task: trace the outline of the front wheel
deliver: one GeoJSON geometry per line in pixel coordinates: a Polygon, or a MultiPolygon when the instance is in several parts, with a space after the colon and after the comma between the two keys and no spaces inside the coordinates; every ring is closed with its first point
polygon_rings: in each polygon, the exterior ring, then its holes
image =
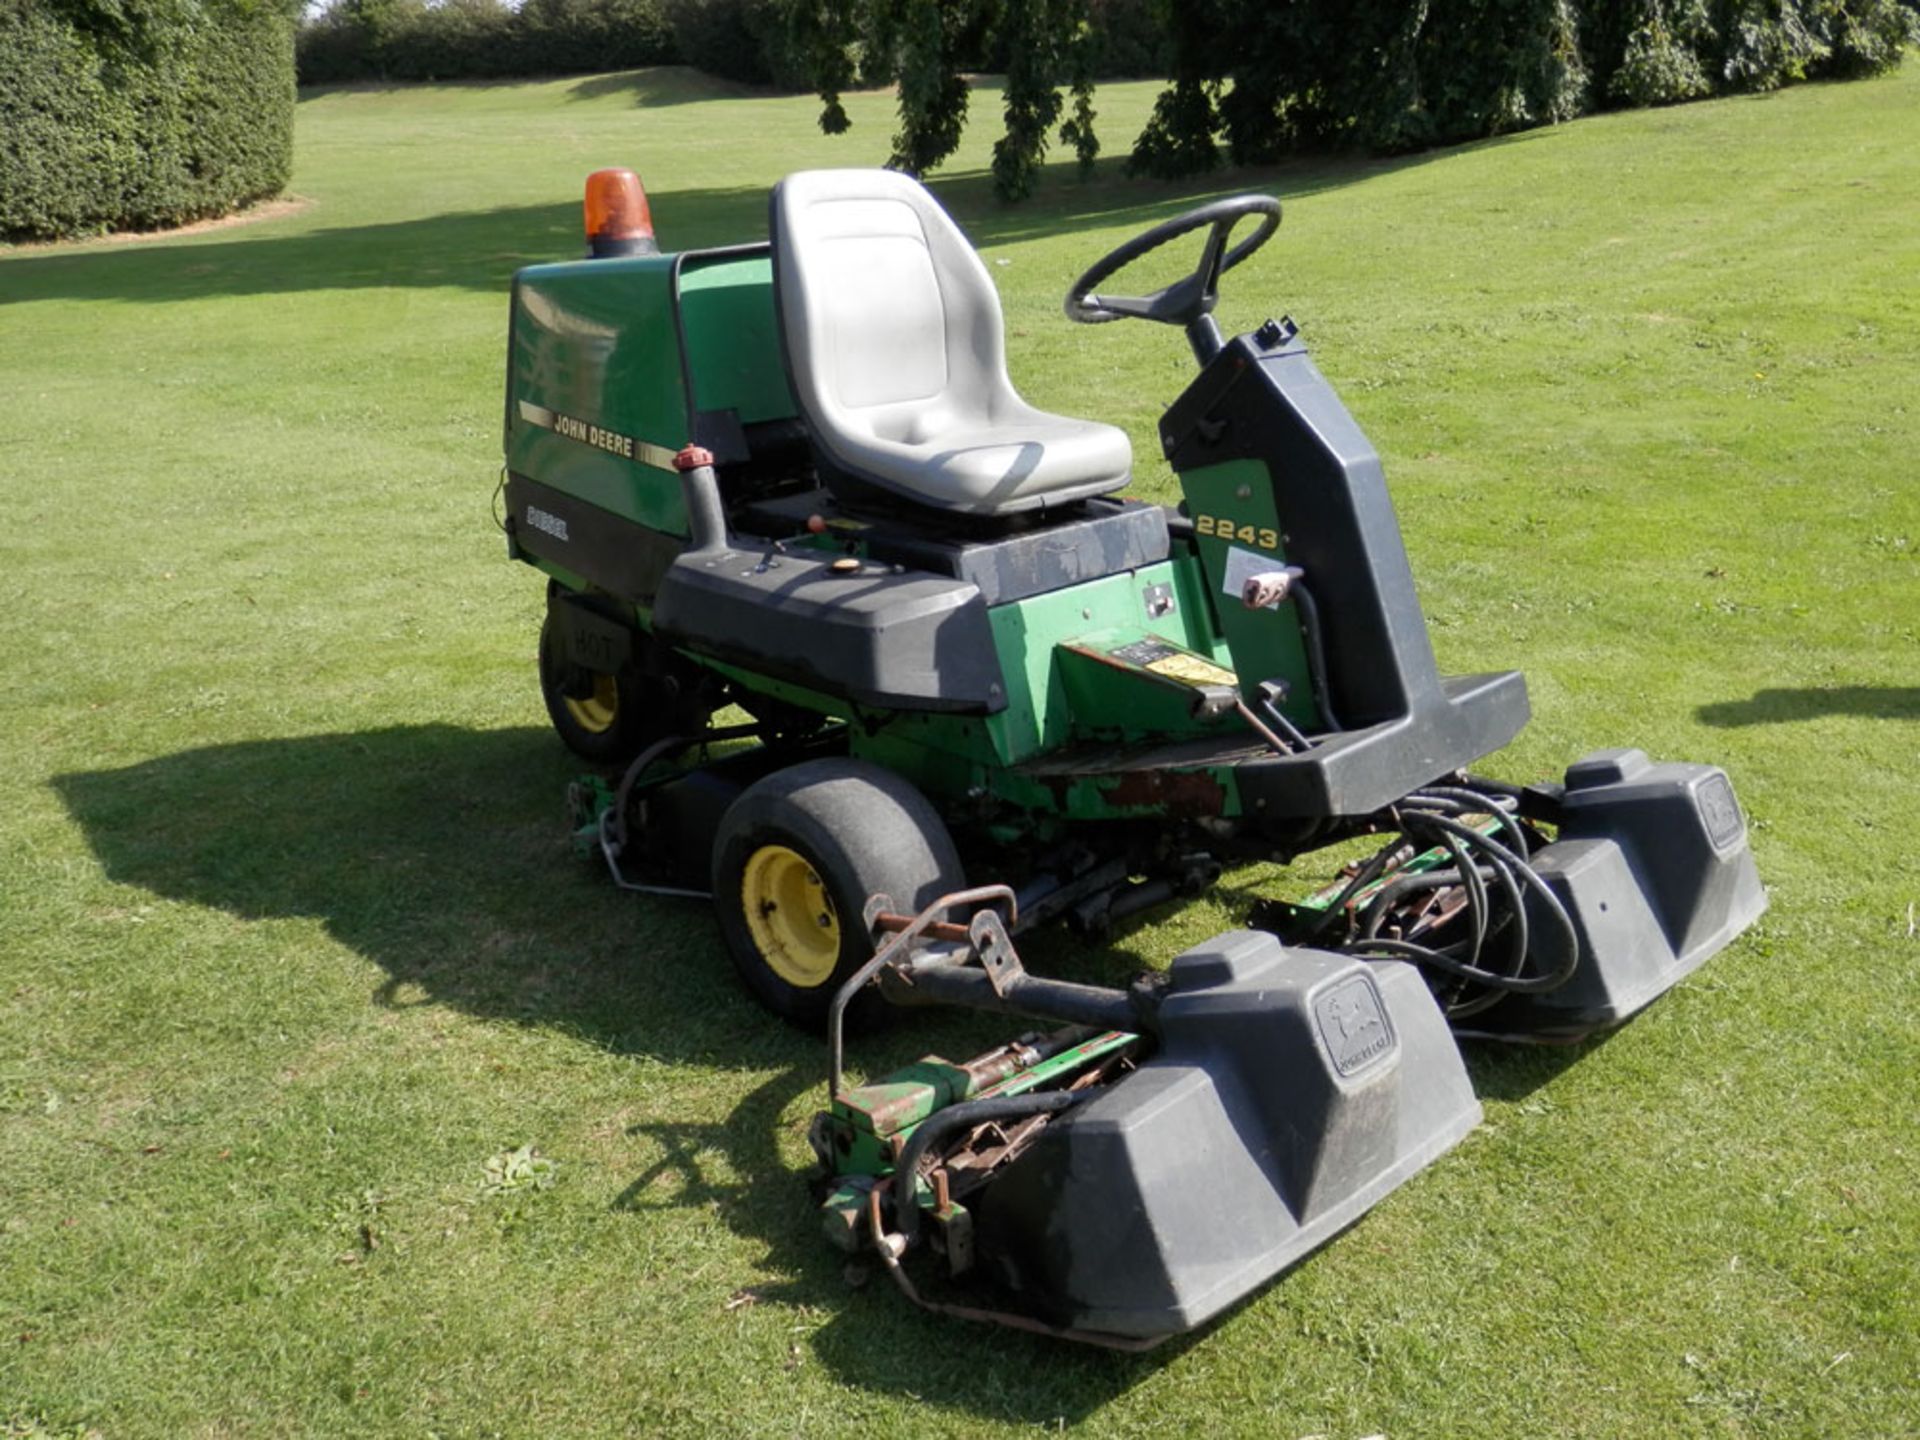
{"type": "Polygon", "coordinates": [[[808,1029],[823,1028],[835,992],[873,953],[861,921],[868,897],[885,892],[901,912],[911,914],[965,884],[959,857],[944,823],[925,796],[901,777],[865,761],[831,758],[802,763],[765,778],[741,793],[722,818],[715,843],[712,886],[719,923],[735,966],[758,1001],[787,1021],[808,1029]]]}

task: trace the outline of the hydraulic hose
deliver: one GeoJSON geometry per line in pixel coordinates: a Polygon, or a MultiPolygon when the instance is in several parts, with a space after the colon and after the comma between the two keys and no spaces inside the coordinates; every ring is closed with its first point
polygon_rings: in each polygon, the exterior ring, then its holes
{"type": "Polygon", "coordinates": [[[1581,962],[1578,933],[1562,902],[1529,862],[1535,839],[1516,814],[1517,802],[1507,787],[1481,789],[1441,785],[1412,793],[1389,812],[1399,832],[1394,841],[1361,865],[1302,937],[1314,944],[1358,896],[1413,854],[1439,848],[1451,862],[1449,867],[1391,876],[1367,902],[1334,947],[1355,955],[1409,960],[1453,983],[1434,987],[1451,1020],[1480,1012],[1509,995],[1545,994],[1567,983],[1581,962]],[[1380,932],[1410,897],[1456,887],[1465,892],[1464,937],[1436,946],[1380,932]],[[1491,816],[1490,829],[1466,823],[1468,816],[1491,816]],[[1496,959],[1487,948],[1504,940],[1496,959]]]}
{"type": "Polygon", "coordinates": [[[917,1239],[921,1215],[915,1192],[919,1167],[929,1150],[954,1133],[981,1124],[1063,1111],[1099,1092],[1092,1089],[1068,1091],[1037,1091],[1015,1096],[997,1097],[966,1101],[936,1112],[916,1128],[897,1164],[893,1178],[895,1226],[909,1246],[917,1239]]]}
{"type": "MultiPolygon", "coordinates": [[[[1414,960],[1462,979],[1505,993],[1543,994],[1567,983],[1579,965],[1578,933],[1560,900],[1526,860],[1491,836],[1435,811],[1412,808],[1402,813],[1409,832],[1430,828],[1458,841],[1464,851],[1477,851],[1487,860],[1486,873],[1474,876],[1481,882],[1496,880],[1508,901],[1507,924],[1513,927],[1513,968],[1504,974],[1478,965],[1479,944],[1470,947],[1464,959],[1450,947],[1430,947],[1377,934],[1395,899],[1408,892],[1464,882],[1464,874],[1479,868],[1465,865],[1456,870],[1401,877],[1390,883],[1368,907],[1355,949],[1381,951],[1414,960]],[[1551,925],[1560,952],[1551,968],[1529,977],[1520,973],[1532,945],[1523,888],[1533,894],[1551,925]]],[[[1494,808],[1504,824],[1521,834],[1512,818],[1494,808]]],[[[1463,802],[1444,796],[1451,806],[1463,802]]],[[[1477,927],[1476,940],[1486,933],[1477,927]]],[[[1448,846],[1458,856],[1462,850],[1448,846]]]]}

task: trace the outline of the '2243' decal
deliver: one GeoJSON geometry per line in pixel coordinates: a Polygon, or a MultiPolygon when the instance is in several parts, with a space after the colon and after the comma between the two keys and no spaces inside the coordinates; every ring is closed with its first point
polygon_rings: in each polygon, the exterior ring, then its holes
{"type": "Polygon", "coordinates": [[[1276,529],[1243,524],[1236,526],[1230,518],[1205,515],[1198,515],[1194,522],[1197,533],[1273,551],[1279,550],[1280,537],[1276,529]]]}

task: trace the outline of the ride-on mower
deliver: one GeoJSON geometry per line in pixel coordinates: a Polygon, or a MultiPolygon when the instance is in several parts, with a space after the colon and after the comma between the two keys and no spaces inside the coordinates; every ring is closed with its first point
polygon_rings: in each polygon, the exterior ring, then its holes
{"type": "Polygon", "coordinates": [[[1378,458],[1284,318],[1227,340],[1212,319],[1220,279],[1273,238],[1282,208],[1263,194],[1217,200],[1150,230],[1098,261],[1067,293],[1068,318],[1180,326],[1198,370],[1158,427],[1179,508],[1122,498],[1135,461],[1122,430],[1033,409],[1008,381],[999,300],[984,264],[930,193],[900,173],[848,170],[793,174],[772,190],[769,242],[661,254],[634,175],[600,171],[587,188],[591,259],[524,268],[513,281],[505,423],[507,545],[548,578],[538,673],[555,729],[605,771],[572,787],[577,835],[628,888],[712,897],[731,959],[768,1009],[829,1034],[830,1102],[813,1126],[830,1236],[878,1259],[921,1304],[1111,1344],[1146,1344],[1202,1323],[1305,1255],[1463,1137],[1480,1118],[1453,1034],[1558,1042],[1621,1022],[1723,947],[1765,908],[1741,812],[1724,772],[1614,748],[1585,756],[1556,784],[1508,785],[1469,773],[1529,718],[1521,674],[1440,675],[1378,458]],[[1371,834],[1379,847],[1315,895],[1262,901],[1246,922],[1120,988],[1029,975],[1014,937],[1054,919],[1095,936],[1128,913],[1205,888],[1231,863],[1280,860],[1371,834]],[[1051,1024],[963,1065],[934,1057],[857,1087],[843,1079],[845,1031],[889,1002],[969,1006],[1051,1024]],[[1203,237],[1193,272],[1145,297],[1111,294],[1107,282],[1132,262],[1191,232],[1203,237]],[[931,1298],[906,1270],[915,1247],[941,1255],[965,1302],[931,1298]]]}

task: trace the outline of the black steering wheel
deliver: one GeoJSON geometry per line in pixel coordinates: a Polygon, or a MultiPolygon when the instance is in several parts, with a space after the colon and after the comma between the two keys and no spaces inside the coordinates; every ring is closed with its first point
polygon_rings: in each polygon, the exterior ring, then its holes
{"type": "Polygon", "coordinates": [[[1065,314],[1075,322],[1092,324],[1137,317],[1185,327],[1212,311],[1217,300],[1219,276],[1248,258],[1271,238],[1280,224],[1282,209],[1279,200],[1263,194],[1247,194],[1214,201],[1161,224],[1113,250],[1083,274],[1070,289],[1064,303],[1065,314]],[[1093,293],[1097,285],[1129,264],[1182,235],[1211,226],[1198,266],[1187,276],[1145,297],[1119,297],[1093,293]],[[1229,250],[1226,245],[1236,224],[1247,215],[1263,216],[1259,229],[1229,250]]]}

